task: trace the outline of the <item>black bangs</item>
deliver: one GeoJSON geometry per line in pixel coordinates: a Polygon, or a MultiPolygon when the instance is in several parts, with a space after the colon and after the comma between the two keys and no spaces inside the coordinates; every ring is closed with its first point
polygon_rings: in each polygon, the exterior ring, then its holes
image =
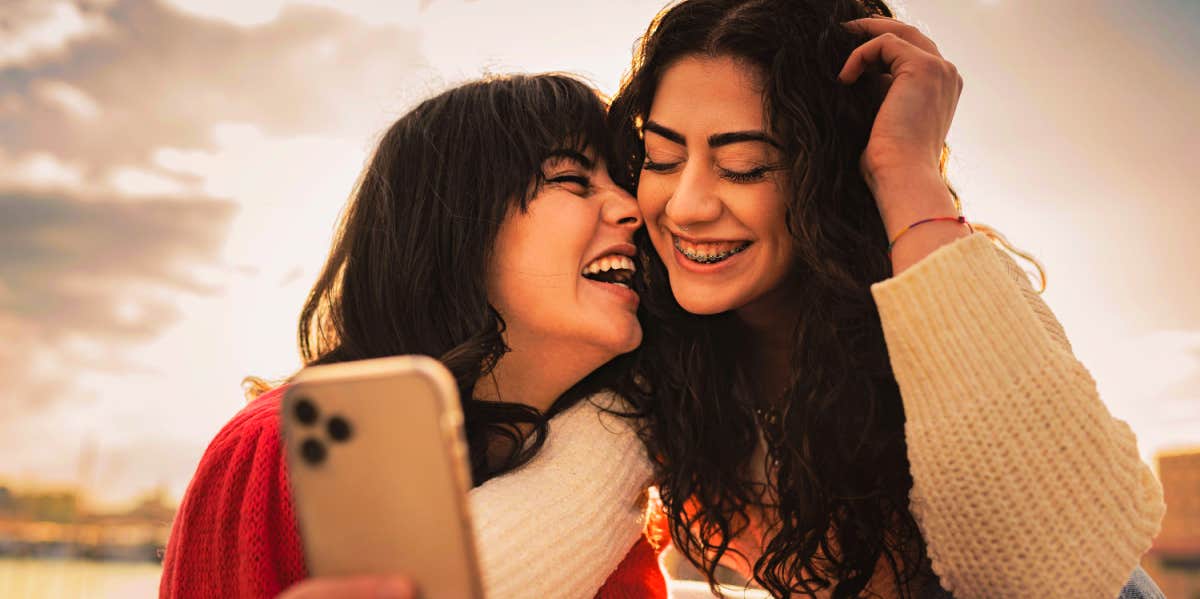
{"type": "Polygon", "coordinates": [[[593,87],[570,74],[549,73],[536,75],[509,75],[487,79],[459,88],[464,94],[478,96],[472,100],[487,109],[474,112],[473,116],[479,119],[473,137],[482,137],[483,152],[497,158],[497,163],[479,165],[481,169],[497,169],[496,177],[503,180],[509,201],[517,201],[522,209],[543,180],[542,164],[555,153],[566,150],[602,159],[608,157],[609,147],[606,120],[607,103],[593,87]]]}
{"type": "Polygon", "coordinates": [[[530,192],[521,198],[522,209],[544,179],[542,164],[546,159],[565,150],[588,156],[593,162],[608,157],[609,147],[606,119],[607,103],[593,87],[571,76],[556,74],[542,77],[535,86],[525,86],[524,90],[530,95],[517,103],[525,107],[530,124],[529,134],[531,143],[525,150],[521,160],[532,166],[532,179],[534,185],[530,192]]]}

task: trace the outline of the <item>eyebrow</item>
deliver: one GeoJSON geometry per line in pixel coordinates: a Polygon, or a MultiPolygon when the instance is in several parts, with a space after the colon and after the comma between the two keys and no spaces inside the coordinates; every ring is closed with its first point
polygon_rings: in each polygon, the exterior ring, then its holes
{"type": "MultiPolygon", "coordinates": [[[[781,150],[781,145],[763,131],[737,131],[710,135],[707,140],[709,146],[715,148],[737,143],[750,142],[759,142],[767,144],[781,150]]],[[[681,145],[686,145],[686,139],[682,134],[653,121],[646,121],[642,130],[652,132],[674,143],[681,145]]]]}
{"type": "Polygon", "coordinates": [[[547,161],[556,158],[560,158],[570,160],[576,162],[586,170],[590,170],[594,168],[594,161],[579,151],[563,148],[551,150],[544,160],[547,161]]]}

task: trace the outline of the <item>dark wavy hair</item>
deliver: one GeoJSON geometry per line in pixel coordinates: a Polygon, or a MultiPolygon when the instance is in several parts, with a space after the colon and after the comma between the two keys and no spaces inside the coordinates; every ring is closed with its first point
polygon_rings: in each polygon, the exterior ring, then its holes
{"type": "Polygon", "coordinates": [[[644,340],[631,376],[621,390],[646,417],[645,441],[656,460],[659,490],[676,545],[714,582],[719,559],[730,551],[729,539],[747,528],[752,510],[763,508],[779,517],[761,557],[753,565],[755,579],[775,596],[807,595],[826,588],[837,598],[860,597],[880,564],[886,564],[902,597],[934,580],[921,534],[907,504],[912,481],[906,454],[903,409],[870,285],[891,276],[886,232],[859,166],[881,98],[877,84],[868,79],[848,88],[835,79],[852,50],[866,40],[840,26],[844,21],[871,16],[892,17],[890,9],[880,0],[688,0],[662,11],[641,40],[631,68],[610,108],[614,177],[630,190],[635,189],[645,156],[641,131],[663,72],[685,56],[733,56],[757,69],[764,88],[764,107],[774,139],[781,140],[786,168],[787,225],[794,243],[793,289],[797,321],[792,344],[790,384],[781,398],[757,398],[751,380],[749,333],[730,313],[705,317],[684,312],[672,295],[665,267],[644,236],[644,340]],[[767,471],[775,494],[765,501],[750,479],[760,429],[767,440],[767,471]]]}
{"type": "Polygon", "coordinates": [[[546,415],[510,396],[501,402],[478,400],[473,393],[478,380],[488,374],[507,349],[503,339],[504,321],[486,295],[486,267],[501,223],[512,208],[524,210],[543,182],[542,164],[554,149],[607,151],[606,104],[591,86],[566,74],[501,76],[467,83],[424,101],[394,123],[381,138],[344,211],[328,259],[303,308],[299,322],[299,347],[306,366],[405,354],[421,354],[439,358],[456,378],[462,403],[473,478],[476,485],[526,462],[543,444],[546,432],[545,418],[579,400],[600,384],[601,369],[559,398],[546,415]],[[527,435],[519,425],[532,425],[527,435]]]}

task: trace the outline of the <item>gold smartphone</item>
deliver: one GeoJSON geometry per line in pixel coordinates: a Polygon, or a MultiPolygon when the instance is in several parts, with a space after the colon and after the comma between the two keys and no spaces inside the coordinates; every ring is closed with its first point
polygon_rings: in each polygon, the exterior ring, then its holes
{"type": "Polygon", "coordinates": [[[309,367],[297,375],[283,398],[281,419],[293,495],[310,577],[373,574],[403,574],[413,579],[425,599],[483,599],[483,594],[466,495],[471,486],[457,387],[451,375],[440,362],[426,356],[402,356],[309,367]]]}

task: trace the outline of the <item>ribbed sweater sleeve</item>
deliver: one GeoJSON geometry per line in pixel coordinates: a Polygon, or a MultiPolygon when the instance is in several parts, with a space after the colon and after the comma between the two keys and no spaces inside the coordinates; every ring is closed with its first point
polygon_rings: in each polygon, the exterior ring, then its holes
{"type": "Polygon", "coordinates": [[[605,409],[623,409],[623,402],[608,393],[595,396],[552,418],[546,443],[532,461],[515,471],[485,483],[469,495],[487,597],[579,598],[593,596],[638,540],[643,529],[644,495],[652,469],[630,420],[607,413],[605,409]]]}
{"type": "Polygon", "coordinates": [[[906,437],[913,481],[910,502],[942,586],[959,599],[1040,596],[1115,598],[1158,530],[1164,508],[1160,484],[1138,454],[1136,439],[1127,424],[1112,417],[1101,401],[1090,373],[1073,355],[1063,329],[1017,265],[980,233],[944,246],[899,275],[872,287],[906,414],[906,437]]]}

